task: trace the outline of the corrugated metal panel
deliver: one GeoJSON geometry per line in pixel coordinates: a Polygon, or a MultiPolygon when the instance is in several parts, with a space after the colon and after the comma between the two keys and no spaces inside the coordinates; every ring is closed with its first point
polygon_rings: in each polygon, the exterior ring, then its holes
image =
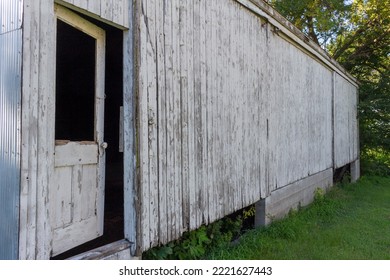
{"type": "Polygon", "coordinates": [[[1,22],[0,30],[0,34],[6,33],[11,31],[14,30],[21,28],[22,24],[22,16],[23,4],[23,0],[1,0],[0,5],[0,24],[1,22]]]}
{"type": "Polygon", "coordinates": [[[19,205],[20,173],[20,126],[21,92],[21,74],[22,30],[18,29],[0,35],[0,135],[0,259],[18,259],[19,205]]]}

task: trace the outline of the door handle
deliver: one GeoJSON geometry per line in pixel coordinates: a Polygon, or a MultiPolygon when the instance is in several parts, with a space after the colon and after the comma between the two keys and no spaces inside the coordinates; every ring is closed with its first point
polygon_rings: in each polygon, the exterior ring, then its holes
{"type": "Polygon", "coordinates": [[[103,142],[100,146],[102,147],[100,148],[106,149],[108,146],[107,142],[103,142]]]}

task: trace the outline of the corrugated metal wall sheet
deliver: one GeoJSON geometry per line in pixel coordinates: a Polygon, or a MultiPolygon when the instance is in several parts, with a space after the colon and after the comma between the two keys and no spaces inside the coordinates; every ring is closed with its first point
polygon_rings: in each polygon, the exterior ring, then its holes
{"type": "Polygon", "coordinates": [[[1,22],[0,30],[0,34],[6,33],[17,29],[21,28],[22,22],[22,14],[23,0],[1,0],[0,5],[0,24],[1,22]]]}
{"type": "Polygon", "coordinates": [[[0,5],[1,23],[0,46],[0,155],[0,259],[18,259],[18,236],[20,173],[20,126],[21,92],[21,63],[22,41],[21,16],[22,1],[2,1],[0,5]]]}

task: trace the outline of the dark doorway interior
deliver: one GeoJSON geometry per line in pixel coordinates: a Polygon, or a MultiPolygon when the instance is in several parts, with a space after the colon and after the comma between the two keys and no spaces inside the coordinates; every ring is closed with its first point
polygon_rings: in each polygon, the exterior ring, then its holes
{"type": "MultiPolygon", "coordinates": [[[[95,48],[95,40],[58,19],[57,39],[56,100],[56,139],[79,141],[80,140],[94,141],[94,104],[90,102],[94,93],[89,89],[94,88],[95,48]],[[71,89],[75,82],[86,89],[83,94],[71,89]]],[[[54,259],[64,259],[124,238],[123,157],[123,153],[119,151],[120,108],[123,100],[123,76],[122,57],[123,35],[122,31],[99,22],[92,22],[106,31],[105,107],[105,127],[104,138],[108,145],[106,152],[105,210],[104,215],[104,232],[103,236],[79,246],[53,258],[54,259]]]]}
{"type": "Polygon", "coordinates": [[[57,40],[56,77],[56,98],[55,139],[58,140],[83,141],[94,141],[94,114],[95,54],[95,39],[65,23],[58,19],[57,24],[58,35],[57,40]]]}

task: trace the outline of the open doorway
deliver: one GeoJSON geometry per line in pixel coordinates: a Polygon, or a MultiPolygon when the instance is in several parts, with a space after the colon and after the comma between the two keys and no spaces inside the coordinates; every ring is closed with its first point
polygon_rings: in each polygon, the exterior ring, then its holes
{"type": "Polygon", "coordinates": [[[55,127],[56,143],[60,141],[76,141],[80,143],[96,142],[98,146],[98,154],[104,153],[105,160],[104,185],[104,206],[103,231],[102,235],[55,256],[51,259],[64,259],[110,243],[124,238],[123,155],[120,145],[120,113],[123,100],[123,67],[122,60],[123,32],[120,30],[81,15],[78,15],[105,31],[104,104],[103,128],[105,141],[99,144],[94,127],[97,117],[96,103],[100,101],[95,95],[96,82],[96,44],[95,40],[77,28],[59,19],[57,21],[57,51],[56,74],[56,114],[55,127]]]}

